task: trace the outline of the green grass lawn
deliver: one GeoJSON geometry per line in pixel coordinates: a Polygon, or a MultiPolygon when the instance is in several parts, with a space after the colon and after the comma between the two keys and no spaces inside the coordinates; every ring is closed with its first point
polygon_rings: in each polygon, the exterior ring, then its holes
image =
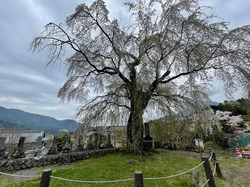
{"type": "MultiPolygon", "coordinates": [[[[52,167],[40,168],[40,174],[44,169],[51,168],[53,174],[51,175],[69,179],[91,181],[105,181],[126,179],[134,177],[134,171],[142,171],[144,178],[150,178],[168,176],[182,172],[192,168],[201,162],[199,158],[189,157],[173,153],[167,151],[163,151],[158,154],[152,154],[147,157],[142,159],[135,155],[126,155],[121,157],[119,153],[99,157],[95,157],[65,166],[61,167],[52,167]]],[[[250,165],[250,159],[239,159],[231,157],[227,155],[225,156],[221,153],[219,161],[224,178],[222,180],[215,176],[216,185],[228,187],[233,186],[245,186],[249,185],[250,179],[242,180],[241,175],[243,173],[247,175],[250,171],[250,169],[246,170],[250,165]]],[[[144,180],[144,187],[164,187],[168,186],[173,187],[180,186],[187,187],[191,186],[191,173],[189,173],[179,177],[161,180],[144,180]]],[[[64,186],[69,187],[96,187],[94,186],[103,187],[129,187],[134,186],[134,181],[110,184],[88,184],[68,182],[55,179],[51,179],[50,186],[53,187],[60,187],[64,186]]],[[[9,177],[0,175],[0,179],[4,185],[3,187],[32,187],[39,186],[40,179],[36,179],[20,183],[16,183],[9,177]]],[[[203,165],[197,171],[203,171],[203,165]]]]}

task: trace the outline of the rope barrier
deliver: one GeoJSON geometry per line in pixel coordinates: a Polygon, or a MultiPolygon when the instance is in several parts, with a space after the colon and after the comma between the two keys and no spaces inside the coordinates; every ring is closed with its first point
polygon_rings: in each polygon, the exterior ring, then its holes
{"type": "Polygon", "coordinates": [[[156,180],[167,179],[177,177],[190,172],[202,165],[205,161],[202,162],[193,168],[189,170],[185,171],[181,173],[169,176],[154,178],[144,178],[144,180],[156,180]]]}
{"type": "Polygon", "coordinates": [[[213,154],[210,154],[209,161],[213,160],[212,159],[213,154]]]}
{"type": "MultiPolygon", "coordinates": [[[[130,178],[121,180],[103,181],[89,181],[77,180],[64,178],[53,176],[52,175],[48,177],[55,179],[68,182],[83,183],[99,184],[115,183],[126,182],[130,181],[134,181],[136,179],[134,178],[130,178]]],[[[161,177],[155,178],[143,178],[143,180],[156,180],[167,179],[177,177],[183,175],[192,171],[201,166],[205,161],[202,162],[196,166],[186,171],[173,175],[161,177]]],[[[0,174],[8,176],[23,178],[41,178],[41,176],[39,175],[22,175],[10,174],[2,172],[0,172],[0,174]]],[[[214,168],[213,175],[214,176],[216,172],[216,164],[214,164],[214,168]]],[[[208,180],[200,187],[204,187],[209,181],[209,178],[208,180]]],[[[212,154],[209,159],[210,162],[212,159],[212,154]]]]}
{"type": "Polygon", "coordinates": [[[204,187],[209,181],[209,179],[201,186],[199,187],[204,187]]]}
{"type": "MultiPolygon", "coordinates": [[[[121,182],[134,181],[134,178],[131,178],[122,180],[104,181],[86,181],[70,179],[63,178],[54,176],[51,176],[49,177],[55,179],[69,182],[84,183],[100,184],[101,183],[117,183],[121,182]]],[[[193,170],[197,168],[204,163],[204,161],[202,162],[193,168],[189,170],[185,171],[181,173],[169,176],[162,177],[156,178],[143,178],[146,180],[155,180],[166,179],[180,176],[181,175],[185,174],[192,171],[193,170]]],[[[28,175],[30,176],[21,175],[11,174],[0,172],[0,174],[1,174],[14,177],[27,178],[37,178],[41,176],[39,175],[28,175]]]]}
{"type": "Polygon", "coordinates": [[[216,170],[217,165],[215,163],[214,166],[213,176],[215,176],[216,170]]]}
{"type": "Polygon", "coordinates": [[[117,183],[122,182],[133,181],[136,179],[132,178],[121,180],[105,181],[86,181],[78,180],[70,179],[62,178],[54,176],[50,176],[50,178],[51,178],[64,181],[69,182],[84,183],[98,184],[103,183],[103,184],[106,183],[117,183]]]}
{"type": "Polygon", "coordinates": [[[21,175],[11,174],[0,172],[0,174],[8,176],[16,177],[23,178],[37,178],[42,176],[39,175],[27,175],[29,176],[25,175],[21,175]]]}
{"type": "MultiPolygon", "coordinates": [[[[104,181],[86,181],[70,179],[63,178],[54,176],[51,176],[49,177],[55,179],[69,182],[84,183],[90,183],[94,184],[107,183],[117,183],[122,182],[133,181],[134,179],[135,178],[131,178],[122,180],[104,181]]],[[[202,165],[204,162],[204,161],[202,162],[193,168],[191,169],[178,174],[164,177],[154,178],[144,178],[144,180],[155,180],[166,179],[180,176],[181,175],[188,173],[202,165]]]]}

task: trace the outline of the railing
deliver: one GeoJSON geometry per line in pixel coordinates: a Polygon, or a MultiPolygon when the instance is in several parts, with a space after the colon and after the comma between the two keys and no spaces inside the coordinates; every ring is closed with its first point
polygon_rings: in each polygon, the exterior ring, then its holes
{"type": "Polygon", "coordinates": [[[51,175],[53,170],[49,169],[44,170],[41,176],[39,175],[29,175],[31,176],[19,175],[11,174],[0,172],[0,174],[14,177],[27,178],[40,178],[40,187],[49,187],[50,181],[50,179],[61,180],[61,181],[78,183],[95,184],[99,184],[118,183],[132,181],[134,181],[135,187],[142,187],[144,186],[143,182],[146,180],[160,180],[178,177],[185,174],[192,172],[203,164],[207,180],[203,183],[199,183],[199,187],[204,187],[207,183],[209,187],[215,187],[215,185],[214,176],[216,172],[218,177],[222,177],[222,175],[215,152],[214,151],[210,149],[209,151],[210,157],[206,156],[202,156],[202,162],[200,163],[196,166],[188,170],[173,175],[161,177],[153,178],[143,178],[143,172],[141,171],[135,171],[134,176],[134,178],[122,179],[122,180],[100,181],[92,181],[76,180],[64,178],[59,177],[51,175]],[[212,161],[214,166],[214,168],[213,173],[210,166],[210,161],[212,161]]]}

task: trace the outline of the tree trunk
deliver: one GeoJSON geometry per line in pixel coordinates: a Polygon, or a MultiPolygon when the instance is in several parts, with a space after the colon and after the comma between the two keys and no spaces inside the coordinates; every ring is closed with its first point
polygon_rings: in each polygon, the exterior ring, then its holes
{"type": "Polygon", "coordinates": [[[139,93],[137,98],[136,96],[136,99],[131,100],[131,109],[130,114],[127,125],[127,151],[132,152],[139,154],[143,154],[143,117],[144,103],[142,99],[142,95],[140,94],[139,93]]]}
{"type": "Polygon", "coordinates": [[[127,151],[136,153],[142,155],[143,153],[143,112],[147,105],[150,98],[150,94],[147,93],[142,91],[141,87],[137,85],[136,73],[136,69],[135,67],[137,62],[136,62],[130,66],[130,79],[131,81],[129,87],[129,92],[130,98],[129,96],[130,104],[130,114],[127,125],[127,151]]]}
{"type": "Polygon", "coordinates": [[[131,111],[131,114],[130,114],[127,126],[127,150],[130,152],[141,154],[143,153],[143,123],[142,112],[135,111],[131,111]]]}
{"type": "Polygon", "coordinates": [[[132,151],[133,144],[132,131],[132,116],[130,112],[129,118],[127,124],[127,151],[130,152],[132,151]]]}

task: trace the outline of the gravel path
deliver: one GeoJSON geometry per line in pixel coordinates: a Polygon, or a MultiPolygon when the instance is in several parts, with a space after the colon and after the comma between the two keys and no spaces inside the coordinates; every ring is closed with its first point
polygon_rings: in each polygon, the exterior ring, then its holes
{"type": "MultiPolygon", "coordinates": [[[[165,151],[174,153],[190,157],[199,157],[200,159],[200,153],[192,151],[180,150],[175,150],[161,149],[162,152],[164,150],[165,151]]],[[[206,155],[204,156],[206,156],[210,155],[208,153],[204,153],[203,151],[202,156],[206,155]]]]}
{"type": "Polygon", "coordinates": [[[180,150],[176,150],[172,151],[172,152],[183,155],[191,157],[201,157],[199,156],[203,155],[207,156],[209,154],[205,153],[201,153],[201,154],[197,152],[190,151],[180,150]]]}

